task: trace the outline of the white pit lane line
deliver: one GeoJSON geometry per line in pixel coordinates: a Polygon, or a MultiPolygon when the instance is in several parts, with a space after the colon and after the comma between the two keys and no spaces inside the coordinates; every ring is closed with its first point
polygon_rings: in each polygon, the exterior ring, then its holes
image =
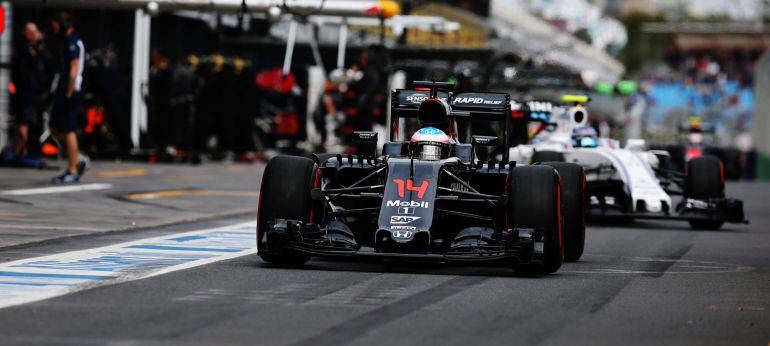
{"type": "Polygon", "coordinates": [[[99,183],[93,183],[89,184],[84,184],[60,186],[56,186],[37,188],[6,190],[0,191],[0,195],[11,196],[22,196],[31,195],[48,194],[63,193],[85,191],[107,190],[113,188],[113,184],[99,183]]]}
{"type": "Polygon", "coordinates": [[[255,222],[247,222],[223,227],[175,234],[106,246],[8,262],[0,264],[0,308],[33,302],[63,295],[98,286],[141,279],[256,253],[255,222]]]}

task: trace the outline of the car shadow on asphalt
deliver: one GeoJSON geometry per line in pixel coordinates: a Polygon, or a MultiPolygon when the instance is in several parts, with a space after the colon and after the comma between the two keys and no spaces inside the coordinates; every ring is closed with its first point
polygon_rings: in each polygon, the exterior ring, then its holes
{"type": "Polygon", "coordinates": [[[437,275],[444,276],[479,276],[492,277],[546,279],[560,277],[559,272],[548,275],[539,275],[516,273],[510,268],[501,265],[491,266],[483,266],[463,264],[453,264],[382,260],[357,260],[313,258],[308,264],[297,266],[278,265],[267,263],[255,256],[252,266],[257,268],[269,269],[304,270],[341,272],[351,272],[395,274],[437,275]]]}
{"type": "Polygon", "coordinates": [[[691,228],[687,222],[676,221],[672,222],[643,220],[632,220],[634,221],[623,222],[603,221],[601,222],[595,221],[588,224],[589,228],[588,230],[590,233],[590,228],[624,228],[629,230],[658,231],[689,231],[698,232],[721,233],[746,233],[747,230],[739,228],[742,224],[725,224],[719,229],[712,230],[706,229],[697,229],[691,228]]]}

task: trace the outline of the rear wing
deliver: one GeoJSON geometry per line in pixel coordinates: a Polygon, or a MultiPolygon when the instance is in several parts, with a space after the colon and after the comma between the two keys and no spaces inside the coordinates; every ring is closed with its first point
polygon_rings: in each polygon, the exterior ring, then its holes
{"type": "MultiPolygon", "coordinates": [[[[391,94],[391,108],[389,138],[394,139],[399,118],[417,118],[420,104],[429,97],[441,99],[447,102],[452,110],[448,117],[458,119],[466,119],[466,130],[468,141],[471,135],[471,120],[495,121],[504,123],[504,129],[508,129],[511,117],[511,105],[509,93],[479,92],[470,92],[454,94],[450,91],[455,85],[448,83],[417,81],[413,83],[416,89],[394,89],[391,94]]],[[[507,130],[503,132],[503,158],[506,163],[508,159],[509,134],[507,130]]]]}
{"type": "MultiPolygon", "coordinates": [[[[454,94],[446,92],[438,92],[435,97],[445,101],[449,104],[452,110],[449,116],[456,118],[462,118],[469,117],[475,120],[504,121],[510,112],[510,98],[508,94],[502,93],[485,93],[473,92],[454,94]]],[[[396,89],[392,91],[391,100],[391,113],[393,118],[413,118],[417,117],[420,104],[426,99],[430,97],[429,91],[404,89],[396,89]]]]}

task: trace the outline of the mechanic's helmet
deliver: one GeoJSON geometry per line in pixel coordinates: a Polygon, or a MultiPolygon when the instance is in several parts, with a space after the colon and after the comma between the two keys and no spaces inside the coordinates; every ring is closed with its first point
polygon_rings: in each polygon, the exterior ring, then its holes
{"type": "Polygon", "coordinates": [[[413,157],[423,160],[429,160],[433,161],[448,157],[450,149],[450,146],[453,141],[447,134],[435,127],[425,127],[416,132],[411,139],[413,151],[412,149],[413,157]]]}
{"type": "Polygon", "coordinates": [[[574,129],[572,137],[574,147],[588,147],[590,148],[598,146],[598,136],[596,131],[593,127],[589,126],[585,126],[574,129]]]}
{"type": "Polygon", "coordinates": [[[426,127],[444,127],[448,119],[450,108],[446,101],[438,98],[427,98],[419,105],[418,116],[421,126],[426,127]]]}

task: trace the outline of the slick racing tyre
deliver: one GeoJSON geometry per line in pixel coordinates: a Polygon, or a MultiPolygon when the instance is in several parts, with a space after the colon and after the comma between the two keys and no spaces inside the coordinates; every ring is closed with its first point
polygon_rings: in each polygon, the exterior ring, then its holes
{"type": "Polygon", "coordinates": [[[277,156],[270,161],[264,171],[260,193],[257,226],[257,238],[258,254],[264,261],[275,264],[288,265],[300,265],[306,263],[311,257],[307,255],[287,252],[271,253],[267,251],[268,247],[266,234],[268,220],[277,219],[296,220],[306,222],[312,222],[314,212],[311,196],[311,191],[317,183],[316,178],[317,165],[310,159],[302,157],[288,156],[277,156]]]}
{"type": "Polygon", "coordinates": [[[723,157],[724,173],[726,179],[735,180],[740,179],[743,171],[742,167],[741,156],[740,152],[736,149],[730,148],[725,148],[722,157],[723,157]]]}
{"type": "Polygon", "coordinates": [[[519,272],[527,273],[548,274],[556,272],[560,267],[563,261],[562,235],[561,190],[558,175],[553,167],[541,165],[517,167],[513,169],[508,178],[508,213],[509,227],[537,229],[542,231],[543,251],[535,254],[533,259],[535,263],[518,265],[514,269],[519,272]]]}
{"type": "Polygon", "coordinates": [[[565,162],[564,154],[560,152],[554,151],[544,150],[542,151],[535,151],[532,156],[531,163],[532,164],[543,162],[565,162]]]}
{"type": "Polygon", "coordinates": [[[586,185],[586,179],[584,171],[580,165],[562,162],[544,162],[541,164],[553,167],[558,173],[561,179],[563,211],[563,217],[564,221],[563,230],[563,235],[564,257],[565,261],[578,261],[582,255],[584,251],[586,224],[586,213],[587,199],[585,191],[586,185]]]}
{"type": "MultiPolygon", "coordinates": [[[[685,197],[698,199],[721,198],[725,196],[724,189],[725,185],[724,180],[724,168],[721,162],[717,157],[707,155],[690,160],[687,164],[685,197]]],[[[718,229],[723,225],[724,221],[710,220],[691,220],[689,222],[692,228],[699,229],[718,229]]]]}

